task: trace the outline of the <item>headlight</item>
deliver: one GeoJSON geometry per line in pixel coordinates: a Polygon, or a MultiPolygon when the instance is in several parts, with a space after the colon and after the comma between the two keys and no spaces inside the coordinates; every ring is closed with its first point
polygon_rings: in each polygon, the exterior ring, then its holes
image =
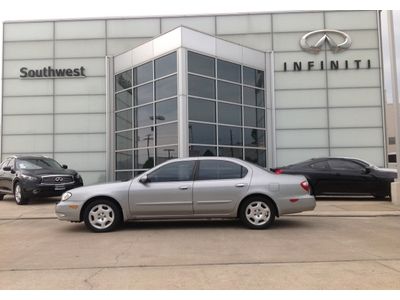
{"type": "Polygon", "coordinates": [[[72,195],[70,192],[66,192],[62,194],[61,201],[65,201],[69,199],[72,195]]]}
{"type": "Polygon", "coordinates": [[[21,174],[21,177],[25,179],[31,181],[35,181],[39,179],[36,177],[31,176],[27,175],[21,174]]]}

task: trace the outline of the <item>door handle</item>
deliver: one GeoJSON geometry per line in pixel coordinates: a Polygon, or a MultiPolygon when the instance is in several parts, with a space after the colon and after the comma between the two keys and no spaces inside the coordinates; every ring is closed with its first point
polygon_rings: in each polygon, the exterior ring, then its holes
{"type": "Polygon", "coordinates": [[[182,190],[187,190],[188,188],[188,186],[180,186],[179,189],[182,190]]]}
{"type": "Polygon", "coordinates": [[[243,187],[246,185],[243,183],[239,183],[234,186],[238,187],[243,187]]]}

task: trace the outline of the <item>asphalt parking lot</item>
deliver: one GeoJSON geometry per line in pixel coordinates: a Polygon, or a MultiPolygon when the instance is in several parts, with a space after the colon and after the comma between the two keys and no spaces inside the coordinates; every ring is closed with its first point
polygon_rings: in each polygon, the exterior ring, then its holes
{"type": "Polygon", "coordinates": [[[245,229],[237,221],[169,221],[128,223],[120,230],[112,233],[96,234],[87,231],[83,224],[73,224],[56,220],[54,213],[55,199],[45,199],[26,206],[17,206],[9,196],[0,202],[0,289],[7,289],[400,289],[400,209],[389,202],[365,201],[319,201],[315,211],[280,218],[272,229],[259,231],[245,229]]]}

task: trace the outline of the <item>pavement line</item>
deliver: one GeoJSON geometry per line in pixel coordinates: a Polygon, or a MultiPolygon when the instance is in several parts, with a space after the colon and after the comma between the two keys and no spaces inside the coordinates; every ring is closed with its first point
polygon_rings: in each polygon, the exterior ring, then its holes
{"type": "Polygon", "coordinates": [[[70,267],[48,268],[37,268],[15,269],[0,269],[0,273],[7,272],[14,272],[37,271],[54,271],[77,270],[82,270],[105,269],[116,269],[139,268],[168,268],[191,267],[196,267],[219,266],[230,266],[253,265],[277,265],[300,264],[309,264],[332,263],[338,263],[361,262],[372,262],[399,261],[400,263],[400,258],[372,258],[370,259],[362,259],[340,260],[312,261],[296,261],[290,262],[286,261],[268,262],[238,262],[216,263],[192,264],[175,264],[143,265],[138,265],[118,266],[114,265],[110,266],[77,267],[70,267]]]}

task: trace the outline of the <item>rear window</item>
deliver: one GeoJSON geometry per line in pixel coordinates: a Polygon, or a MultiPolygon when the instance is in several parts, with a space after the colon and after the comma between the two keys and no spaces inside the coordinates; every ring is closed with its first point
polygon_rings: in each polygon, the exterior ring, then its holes
{"type": "Polygon", "coordinates": [[[236,179],[245,177],[248,172],[248,170],[242,166],[238,164],[231,162],[227,161],[211,160],[199,160],[199,166],[197,180],[211,180],[232,179],[236,179]]]}

